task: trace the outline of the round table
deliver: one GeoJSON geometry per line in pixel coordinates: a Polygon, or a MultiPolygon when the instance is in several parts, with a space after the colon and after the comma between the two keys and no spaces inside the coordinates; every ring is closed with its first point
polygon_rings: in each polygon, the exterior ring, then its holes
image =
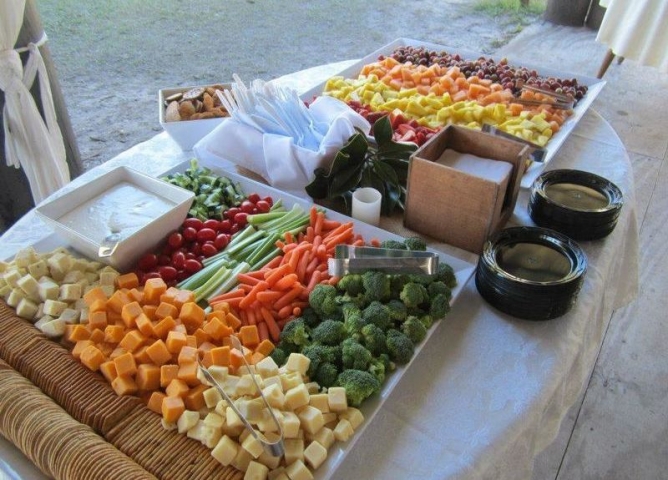
{"type": "MultiPolygon", "coordinates": [[[[523,321],[496,311],[479,296],[472,280],[467,283],[448,317],[438,327],[332,478],[509,479],[531,478],[535,457],[553,441],[567,412],[582,393],[593,370],[612,312],[633,300],[638,287],[638,231],[632,169],[625,148],[609,124],[594,111],[587,112],[547,168],[572,168],[594,172],[614,182],[623,192],[625,203],[615,231],[603,240],[580,242],[589,260],[583,288],[573,309],[562,317],[546,322],[523,321]]],[[[183,151],[164,132],[75,179],[64,192],[119,165],[127,165],[155,176],[193,156],[183,151]]],[[[39,241],[51,232],[31,211],[0,238],[0,258],[9,258],[22,247],[39,241]]],[[[303,93],[353,62],[342,62],[307,70],[277,79],[303,93]]],[[[0,443],[0,472],[14,470],[19,478],[39,478],[39,471],[12,445],[2,439],[0,443]]],[[[522,189],[510,225],[532,225],[526,209],[529,191],[522,189]]],[[[400,218],[383,218],[380,227],[405,236],[400,218]]],[[[435,242],[432,246],[474,262],[476,257],[435,242]]]]}

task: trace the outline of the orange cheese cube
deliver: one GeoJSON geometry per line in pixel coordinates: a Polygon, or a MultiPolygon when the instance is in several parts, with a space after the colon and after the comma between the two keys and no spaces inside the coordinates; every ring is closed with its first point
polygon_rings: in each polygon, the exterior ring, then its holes
{"type": "Polygon", "coordinates": [[[128,272],[130,273],[122,274],[116,277],[115,281],[115,285],[117,289],[126,289],[128,290],[133,288],[137,288],[139,285],[139,280],[137,275],[133,272],[128,272]]]}
{"type": "Polygon", "coordinates": [[[95,346],[94,342],[91,341],[87,339],[85,340],[80,340],[76,342],[71,352],[72,356],[76,359],[79,360],[81,355],[81,352],[89,346],[95,346]]]}
{"type": "Polygon", "coordinates": [[[135,301],[139,303],[143,303],[143,291],[138,289],[139,288],[133,288],[128,291],[128,295],[131,301],[135,301]]]}
{"type": "Polygon", "coordinates": [[[196,363],[198,359],[199,353],[197,349],[186,345],[181,349],[179,353],[177,362],[179,365],[187,363],[196,363]]]}
{"type": "Polygon", "coordinates": [[[229,326],[235,331],[239,330],[242,324],[241,320],[232,313],[230,312],[231,313],[227,313],[226,318],[227,325],[229,326]]]}
{"type": "Polygon", "coordinates": [[[193,332],[198,328],[202,327],[206,315],[204,310],[194,302],[186,302],[180,309],[179,317],[181,321],[186,327],[189,332],[193,332]]]}
{"type": "Polygon", "coordinates": [[[89,313],[88,326],[90,330],[97,329],[104,330],[108,324],[107,319],[107,312],[104,310],[99,310],[97,311],[90,311],[89,313]]]}
{"type": "Polygon", "coordinates": [[[157,321],[158,319],[156,316],[156,312],[158,307],[157,305],[149,304],[145,304],[142,308],[145,315],[152,321],[157,321]]]}
{"type": "Polygon", "coordinates": [[[187,339],[186,334],[173,330],[168,333],[166,341],[166,345],[169,352],[173,353],[178,354],[183,347],[187,345],[187,339]]]}
{"type": "Polygon", "coordinates": [[[188,392],[184,398],[184,402],[187,409],[194,411],[198,411],[205,407],[206,403],[203,396],[203,392],[209,388],[211,388],[207,385],[199,384],[193,388],[188,392]]]}
{"type": "Polygon", "coordinates": [[[160,389],[160,367],[152,364],[143,364],[138,366],[135,380],[140,391],[150,391],[160,389]]]}
{"type": "Polygon", "coordinates": [[[79,359],[83,365],[93,371],[97,371],[100,367],[100,365],[106,361],[106,359],[104,355],[95,345],[89,345],[82,350],[79,359]]]}
{"type": "Polygon", "coordinates": [[[167,289],[167,285],[162,278],[153,278],[146,280],[144,287],[144,304],[159,305],[161,295],[165,293],[167,289]]]}
{"type": "Polygon", "coordinates": [[[104,341],[106,342],[118,344],[123,338],[125,334],[125,327],[118,325],[109,325],[104,329],[105,337],[104,341]]]}
{"type": "Polygon", "coordinates": [[[148,349],[150,345],[142,345],[137,351],[133,352],[133,357],[135,358],[135,362],[139,365],[140,364],[150,364],[154,363],[148,353],[148,349]]]}
{"type": "Polygon", "coordinates": [[[229,346],[222,346],[213,348],[209,351],[211,359],[211,364],[221,366],[229,366],[231,361],[231,350],[229,346]]]}
{"type": "Polygon", "coordinates": [[[239,337],[243,346],[250,348],[255,348],[260,342],[258,329],[256,325],[247,325],[241,327],[239,331],[239,337]]]}
{"type": "Polygon", "coordinates": [[[99,369],[102,374],[109,383],[113,382],[113,381],[118,375],[116,370],[114,360],[108,360],[101,364],[99,369]]]}
{"type": "Polygon", "coordinates": [[[139,331],[134,329],[127,332],[119,344],[120,347],[123,348],[129,352],[134,352],[146,342],[146,337],[139,331]]]}
{"type": "Polygon", "coordinates": [[[180,397],[170,397],[168,396],[163,399],[161,407],[161,411],[163,418],[166,423],[175,423],[183,413],[185,410],[185,405],[183,399],[180,397]]]}
{"type": "Polygon", "coordinates": [[[165,364],[160,367],[160,386],[165,389],[173,380],[177,379],[178,374],[179,366],[175,364],[165,364]]]}
{"type": "Polygon", "coordinates": [[[275,347],[273,343],[269,340],[265,339],[255,348],[255,352],[262,353],[265,357],[271,354],[275,347]]]}
{"type": "Polygon", "coordinates": [[[152,322],[146,314],[142,312],[142,313],[135,318],[135,321],[137,328],[145,337],[150,338],[155,336],[154,328],[152,322]]]}
{"type": "Polygon", "coordinates": [[[96,328],[91,331],[89,339],[94,343],[97,344],[104,342],[105,335],[104,331],[98,328],[96,328]]]}
{"type": "Polygon", "coordinates": [[[165,340],[168,334],[177,324],[173,317],[167,316],[157,322],[153,327],[154,333],[156,337],[165,340]]]}
{"type": "Polygon", "coordinates": [[[148,409],[158,414],[162,415],[162,405],[163,399],[167,397],[163,392],[159,391],[153,391],[149,397],[147,404],[148,409]]]}
{"type": "Polygon", "coordinates": [[[130,395],[134,394],[138,392],[138,388],[136,383],[134,379],[130,377],[125,377],[119,375],[112,381],[111,386],[114,391],[120,396],[126,395],[130,395]]]}
{"type": "Polygon", "coordinates": [[[135,319],[143,312],[141,306],[137,300],[128,303],[124,305],[121,311],[121,316],[123,321],[128,328],[135,328],[135,319]]]}
{"type": "Polygon", "coordinates": [[[194,333],[193,336],[195,337],[197,346],[198,348],[203,344],[209,342],[210,342],[211,338],[202,328],[198,328],[194,333]]]}
{"type": "Polygon", "coordinates": [[[81,340],[88,340],[90,337],[90,332],[84,325],[78,324],[73,324],[70,329],[66,339],[70,342],[75,343],[81,340]]]}
{"type": "Polygon", "coordinates": [[[178,316],[179,310],[177,307],[169,303],[161,301],[157,308],[155,312],[156,319],[162,319],[168,316],[174,317],[178,316]]]}
{"type": "MultiPolygon", "coordinates": [[[[210,316],[203,328],[204,332],[208,334],[212,338],[216,340],[220,340],[225,337],[230,335],[234,332],[232,328],[226,324],[226,323],[216,316],[210,316]]],[[[211,313],[217,313],[216,311],[211,313]]]]}
{"type": "Polygon", "coordinates": [[[179,369],[177,377],[191,387],[192,387],[197,385],[201,383],[197,377],[198,369],[199,367],[197,363],[185,363],[179,365],[179,369]]]}
{"type": "Polygon", "coordinates": [[[83,296],[84,301],[89,308],[92,306],[95,301],[100,300],[104,303],[106,303],[107,297],[103,289],[99,286],[93,288],[86,292],[83,296]]]}
{"type": "Polygon", "coordinates": [[[130,298],[127,293],[123,290],[116,290],[108,300],[107,303],[107,307],[108,309],[117,313],[122,313],[123,306],[131,302],[130,298]]]}
{"type": "Polygon", "coordinates": [[[115,364],[117,373],[120,376],[134,376],[137,372],[137,366],[134,357],[131,352],[127,352],[123,354],[118,356],[113,360],[115,364]]]}
{"type": "Polygon", "coordinates": [[[220,302],[215,304],[212,308],[214,312],[218,311],[222,312],[226,314],[230,312],[230,308],[228,303],[226,302],[220,302]]]}
{"type": "Polygon", "coordinates": [[[150,358],[152,362],[158,366],[162,366],[170,361],[172,357],[164,342],[162,340],[158,340],[146,348],[146,353],[150,358]]]}
{"type": "Polygon", "coordinates": [[[170,382],[165,389],[165,392],[168,397],[175,397],[173,396],[184,397],[188,393],[189,389],[188,385],[183,379],[175,378],[170,382]]]}

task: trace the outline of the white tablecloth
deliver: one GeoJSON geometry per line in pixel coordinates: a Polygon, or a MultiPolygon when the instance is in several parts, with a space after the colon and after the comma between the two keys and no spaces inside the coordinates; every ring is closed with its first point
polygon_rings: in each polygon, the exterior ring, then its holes
{"type": "MultiPolygon", "coordinates": [[[[597,113],[589,111],[547,168],[575,168],[594,172],[614,182],[623,191],[625,202],[616,230],[604,240],[581,243],[589,262],[584,286],[572,311],[560,318],[545,322],[522,321],[497,312],[478,296],[473,280],[465,287],[449,317],[438,325],[437,329],[333,477],[338,480],[358,478],[369,479],[530,479],[535,456],[552,442],[566,413],[582,392],[592,371],[612,312],[634,299],[638,286],[638,239],[632,169],[624,147],[612,129],[597,113]]],[[[75,185],[118,165],[125,164],[155,175],[189,158],[163,133],[74,180],[75,185]]],[[[50,231],[30,212],[0,239],[0,259],[10,256],[24,245],[36,242],[50,231]]],[[[327,68],[311,69],[285,79],[302,91],[337,71],[340,64],[327,68]]],[[[526,210],[528,191],[522,190],[511,224],[532,224],[526,210]]],[[[16,460],[14,446],[0,443],[0,473],[3,460],[26,468],[24,461],[16,460]]],[[[383,218],[380,227],[405,234],[397,219],[383,218]]],[[[447,246],[434,244],[450,253],[457,253],[447,246]]]]}
{"type": "Polygon", "coordinates": [[[643,65],[653,66],[664,72],[668,72],[668,0],[601,0],[600,5],[606,7],[606,11],[597,35],[597,41],[605,44],[612,50],[615,55],[634,60],[643,65]]]}

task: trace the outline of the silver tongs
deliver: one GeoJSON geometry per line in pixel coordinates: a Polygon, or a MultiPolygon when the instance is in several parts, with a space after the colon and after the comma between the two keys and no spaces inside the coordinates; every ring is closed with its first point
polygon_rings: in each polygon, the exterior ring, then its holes
{"type": "MultiPolygon", "coordinates": [[[[245,356],[241,355],[244,363],[257,391],[277,428],[277,439],[273,441],[269,440],[264,434],[253,427],[253,426],[238,408],[233,401],[218,382],[203,364],[198,358],[199,368],[205,378],[222,396],[235,413],[240,419],[253,437],[260,442],[267,453],[275,457],[280,457],[284,455],[284,443],[282,427],[258,384],[245,356]]],[[[232,347],[242,352],[243,350],[240,342],[236,336],[231,336],[232,347]]]]}
{"type": "Polygon", "coordinates": [[[386,273],[425,274],[431,275],[437,273],[438,268],[439,256],[434,252],[368,247],[358,247],[346,245],[337,245],[335,249],[335,257],[328,260],[328,273],[333,276],[342,276],[348,273],[359,273],[369,270],[378,270],[386,273]]]}

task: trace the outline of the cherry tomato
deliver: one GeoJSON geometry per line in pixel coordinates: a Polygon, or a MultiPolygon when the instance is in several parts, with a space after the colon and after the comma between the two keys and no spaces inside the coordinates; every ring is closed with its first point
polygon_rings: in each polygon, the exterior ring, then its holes
{"type": "Polygon", "coordinates": [[[141,271],[147,272],[155,268],[158,264],[158,256],[152,253],[147,253],[140,258],[138,262],[138,266],[141,271]]]}
{"type": "Polygon", "coordinates": [[[192,241],[196,240],[197,236],[197,230],[193,227],[186,227],[185,229],[184,227],[182,234],[184,239],[188,241],[192,241]]]}
{"type": "Polygon", "coordinates": [[[168,243],[164,245],[161,250],[161,254],[166,255],[171,255],[173,249],[168,243]]]}
{"type": "Polygon", "coordinates": [[[203,267],[200,261],[199,261],[195,259],[188,259],[185,264],[184,269],[188,273],[192,274],[202,269],[203,267]]]}
{"type": "Polygon", "coordinates": [[[202,245],[201,250],[202,255],[207,258],[212,256],[219,252],[218,251],[218,250],[212,242],[207,242],[202,245]]]}
{"type": "Polygon", "coordinates": [[[235,223],[231,226],[230,233],[231,234],[237,233],[240,229],[240,225],[238,223],[235,223]]]}
{"type": "Polygon", "coordinates": [[[182,281],[189,277],[190,275],[188,272],[183,269],[184,270],[178,270],[176,280],[178,281],[182,281]]]}
{"type": "Polygon", "coordinates": [[[224,215],[225,215],[225,218],[232,220],[233,220],[235,215],[240,212],[241,212],[240,208],[236,207],[232,207],[226,211],[224,215]]]}
{"type": "Polygon", "coordinates": [[[194,242],[190,247],[190,251],[195,257],[195,258],[200,255],[201,249],[201,247],[200,243],[196,242],[194,242]]]}
{"type": "Polygon", "coordinates": [[[207,219],[203,224],[203,228],[208,228],[214,230],[214,231],[218,229],[219,227],[220,222],[218,220],[214,219],[207,219]]]}
{"type": "Polygon", "coordinates": [[[168,255],[162,254],[158,256],[158,265],[160,266],[169,265],[171,262],[171,257],[168,255]]]}
{"type": "Polygon", "coordinates": [[[246,226],[247,222],[248,213],[244,212],[238,212],[234,217],[234,222],[241,227],[246,226]]]}
{"type": "Polygon", "coordinates": [[[268,196],[266,197],[264,197],[263,200],[267,202],[270,206],[270,207],[273,206],[273,201],[272,197],[268,196]]]}
{"type": "Polygon", "coordinates": [[[157,278],[162,278],[158,272],[156,271],[152,271],[144,274],[144,282],[150,279],[157,278]]]}
{"type": "Polygon", "coordinates": [[[172,255],[171,260],[171,264],[178,270],[180,270],[184,268],[185,263],[186,259],[186,255],[184,252],[180,251],[175,251],[172,255]]]}
{"type": "Polygon", "coordinates": [[[168,238],[168,245],[174,249],[176,249],[180,248],[183,244],[183,236],[181,233],[177,232],[173,232],[168,238]]]}
{"type": "Polygon", "coordinates": [[[229,241],[229,237],[227,234],[222,233],[218,234],[214,241],[214,245],[218,251],[222,250],[228,245],[229,241]]]}
{"type": "Polygon", "coordinates": [[[241,212],[248,213],[246,214],[251,214],[254,208],[255,208],[255,204],[252,202],[248,200],[244,200],[241,204],[240,206],[241,212]]]}
{"type": "Polygon", "coordinates": [[[256,203],[256,207],[259,213],[268,213],[271,207],[268,202],[264,200],[260,200],[256,203]]]}
{"type": "Polygon", "coordinates": [[[165,265],[158,268],[158,272],[161,278],[166,282],[168,282],[176,279],[177,275],[177,269],[172,266],[165,265]]]}
{"type": "Polygon", "coordinates": [[[198,230],[203,227],[203,223],[200,219],[193,217],[189,217],[191,218],[187,218],[182,225],[186,228],[190,227],[196,229],[194,230],[198,230]]]}
{"type": "Polygon", "coordinates": [[[225,233],[229,233],[232,225],[232,223],[230,219],[226,219],[219,222],[218,232],[225,233]]]}
{"type": "Polygon", "coordinates": [[[247,200],[255,204],[261,199],[260,195],[256,193],[250,193],[252,194],[248,195],[247,200]]]}
{"type": "Polygon", "coordinates": [[[203,228],[197,232],[197,241],[200,242],[211,241],[215,240],[216,236],[216,231],[212,229],[208,228],[203,228]]]}
{"type": "Polygon", "coordinates": [[[197,258],[197,255],[195,253],[191,252],[186,252],[185,255],[186,260],[195,259],[197,258]]]}

